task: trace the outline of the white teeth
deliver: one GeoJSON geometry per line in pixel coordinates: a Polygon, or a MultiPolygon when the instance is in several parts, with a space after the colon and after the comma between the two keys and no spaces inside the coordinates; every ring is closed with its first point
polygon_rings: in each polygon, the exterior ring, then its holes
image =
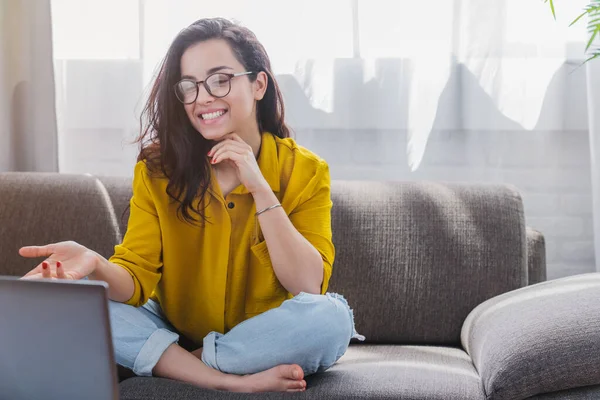
{"type": "Polygon", "coordinates": [[[214,119],[219,117],[225,113],[224,109],[219,111],[213,112],[211,113],[201,114],[202,119],[207,120],[214,119]]]}

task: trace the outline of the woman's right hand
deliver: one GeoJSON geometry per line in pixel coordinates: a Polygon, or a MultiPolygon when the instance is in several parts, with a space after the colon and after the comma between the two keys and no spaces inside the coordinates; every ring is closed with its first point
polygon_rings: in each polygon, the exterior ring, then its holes
{"type": "Polygon", "coordinates": [[[22,247],[19,251],[20,255],[28,258],[47,257],[45,260],[25,275],[20,279],[66,279],[77,280],[82,279],[94,272],[98,265],[99,261],[99,255],[93,251],[73,241],[66,241],[42,246],[32,246],[22,247]]]}

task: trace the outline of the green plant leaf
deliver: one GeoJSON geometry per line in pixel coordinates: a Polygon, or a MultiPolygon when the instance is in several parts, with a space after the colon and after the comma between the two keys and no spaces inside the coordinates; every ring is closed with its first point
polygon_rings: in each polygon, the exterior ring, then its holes
{"type": "Polygon", "coordinates": [[[554,5],[554,1],[552,0],[544,0],[544,3],[549,3],[551,8],[552,14],[555,20],[556,20],[556,17],[554,5]]]}
{"type": "MultiPolygon", "coordinates": [[[[590,3],[585,7],[583,12],[572,21],[569,26],[570,27],[580,21],[584,16],[588,15],[588,21],[587,28],[589,35],[589,39],[584,50],[589,56],[585,61],[580,64],[578,68],[588,62],[597,58],[600,58],[600,47],[597,47],[590,52],[590,50],[596,39],[600,39],[600,0],[590,0],[590,3]]],[[[551,0],[544,0],[545,3],[550,2],[553,13],[554,15],[554,8],[551,0]]]]}
{"type": "Polygon", "coordinates": [[[584,64],[597,58],[600,58],[600,47],[597,47],[591,52],[589,57],[584,61],[580,64],[578,68],[584,65],[584,64]]]}
{"type": "MultiPolygon", "coordinates": [[[[586,52],[590,49],[595,39],[599,36],[600,32],[600,0],[593,0],[586,8],[586,12],[589,16],[588,23],[588,32],[590,33],[590,37],[586,46],[586,52]]],[[[597,53],[593,53],[591,59],[596,58],[597,53]]]]}
{"type": "Polygon", "coordinates": [[[585,11],[581,14],[573,21],[571,23],[569,26],[570,27],[577,23],[580,19],[586,15],[587,15],[587,11],[585,11]]]}
{"type": "Polygon", "coordinates": [[[585,49],[586,53],[589,50],[595,39],[597,35],[599,30],[597,29],[592,32],[588,42],[585,49]]]}
{"type": "Polygon", "coordinates": [[[584,64],[590,61],[600,57],[600,50],[599,52],[593,55],[587,59],[585,60],[583,64],[584,64]]]}

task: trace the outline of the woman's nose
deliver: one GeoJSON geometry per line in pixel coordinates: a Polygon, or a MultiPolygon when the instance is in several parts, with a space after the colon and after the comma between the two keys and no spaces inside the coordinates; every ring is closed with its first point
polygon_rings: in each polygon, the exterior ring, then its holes
{"type": "Polygon", "coordinates": [[[203,105],[212,103],[214,101],[214,97],[208,92],[204,86],[205,85],[199,85],[198,90],[198,95],[196,101],[196,103],[203,105]]]}

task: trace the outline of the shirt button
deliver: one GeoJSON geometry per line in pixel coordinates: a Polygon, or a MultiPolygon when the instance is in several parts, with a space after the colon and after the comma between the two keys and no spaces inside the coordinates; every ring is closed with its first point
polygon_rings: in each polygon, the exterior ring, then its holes
{"type": "Polygon", "coordinates": [[[232,202],[230,202],[229,201],[228,206],[229,209],[233,209],[235,206],[236,205],[232,202]]]}

